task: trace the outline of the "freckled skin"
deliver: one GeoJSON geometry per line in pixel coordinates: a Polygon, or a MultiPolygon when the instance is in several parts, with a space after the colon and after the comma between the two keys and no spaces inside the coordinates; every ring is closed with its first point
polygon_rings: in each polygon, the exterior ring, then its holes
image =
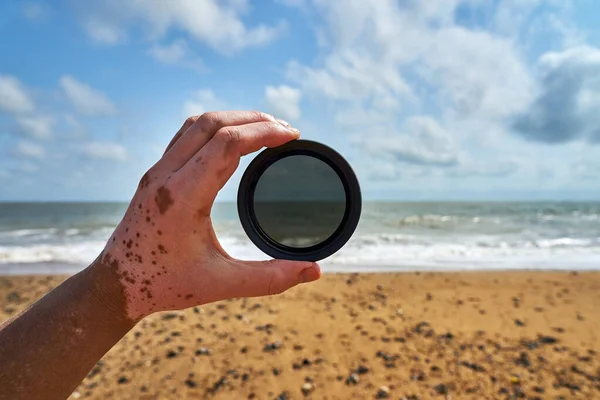
{"type": "Polygon", "coordinates": [[[298,132],[285,127],[270,116],[255,112],[232,111],[206,114],[188,119],[170,144],[162,158],[143,176],[127,211],[98,259],[86,269],[70,278],[32,306],[29,310],[0,328],[0,399],[65,399],[99,359],[140,320],[154,312],[186,308],[224,299],[278,294],[299,283],[317,280],[321,274],[317,264],[278,260],[248,262],[231,258],[218,243],[210,217],[210,210],[217,194],[238,166],[240,157],[268,146],[278,146],[298,137],[298,132]]]}
{"type": "Polygon", "coordinates": [[[171,196],[170,190],[163,186],[162,186],[157,189],[157,193],[155,199],[156,203],[158,206],[160,214],[165,214],[169,208],[174,202],[171,196]]]}

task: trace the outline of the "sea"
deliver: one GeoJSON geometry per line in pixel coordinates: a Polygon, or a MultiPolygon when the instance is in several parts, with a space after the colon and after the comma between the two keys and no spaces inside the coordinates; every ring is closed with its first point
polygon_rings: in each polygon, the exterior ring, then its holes
{"type": "MultiPolygon", "coordinates": [[[[436,270],[448,271],[469,270],[541,269],[548,270],[600,270],[600,202],[366,202],[363,206],[361,221],[353,237],[340,251],[320,263],[325,272],[407,271],[436,270]]],[[[125,212],[127,203],[0,203],[0,274],[46,274],[73,273],[83,268],[96,258],[125,212]]],[[[252,244],[241,227],[235,203],[215,203],[212,214],[213,223],[221,244],[230,255],[243,259],[256,260],[269,258],[252,244]]]]}

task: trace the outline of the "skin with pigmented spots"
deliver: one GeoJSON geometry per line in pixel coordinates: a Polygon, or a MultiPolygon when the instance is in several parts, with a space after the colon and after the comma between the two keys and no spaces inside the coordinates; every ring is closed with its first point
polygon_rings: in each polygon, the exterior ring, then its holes
{"type": "Polygon", "coordinates": [[[210,212],[217,194],[237,168],[241,157],[265,147],[278,146],[299,137],[298,131],[266,114],[250,111],[229,111],[208,113],[188,119],[173,139],[162,157],[142,178],[128,209],[98,259],[87,268],[61,284],[20,316],[0,328],[0,399],[65,399],[100,358],[143,317],[158,311],[181,309],[224,299],[278,294],[299,283],[314,281],[320,277],[320,269],[316,263],[273,260],[259,262],[242,261],[230,257],[219,244],[212,225],[210,212]]]}

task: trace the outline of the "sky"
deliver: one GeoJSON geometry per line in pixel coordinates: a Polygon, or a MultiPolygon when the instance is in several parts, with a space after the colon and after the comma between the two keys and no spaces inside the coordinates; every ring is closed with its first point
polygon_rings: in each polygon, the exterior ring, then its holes
{"type": "MultiPolygon", "coordinates": [[[[592,0],[464,0],[425,1],[411,0],[220,0],[97,0],[93,2],[57,0],[0,2],[0,201],[126,201],[132,197],[142,173],[158,160],[167,144],[186,118],[208,111],[231,109],[258,109],[290,121],[305,137],[334,147],[350,162],[358,176],[365,200],[600,200],[600,28],[597,23],[600,2],[592,0]]],[[[234,200],[240,177],[253,155],[249,155],[219,196],[220,200],[234,200]]]]}

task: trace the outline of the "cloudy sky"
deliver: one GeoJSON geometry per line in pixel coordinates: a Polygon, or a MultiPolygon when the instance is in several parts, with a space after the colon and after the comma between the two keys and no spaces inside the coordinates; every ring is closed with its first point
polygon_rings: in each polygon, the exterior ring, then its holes
{"type": "MultiPolygon", "coordinates": [[[[2,1],[0,16],[0,200],[129,200],[141,175],[159,156],[186,116],[219,109],[260,109],[290,121],[309,139],[321,141],[338,149],[355,167],[366,198],[414,200],[504,199],[600,199],[600,30],[597,23],[600,4],[594,0],[446,0],[442,1],[286,0],[130,0],[99,0],[92,2],[57,0],[50,2],[2,1]]],[[[221,200],[233,199],[242,169],[221,193],[221,200]]]]}

